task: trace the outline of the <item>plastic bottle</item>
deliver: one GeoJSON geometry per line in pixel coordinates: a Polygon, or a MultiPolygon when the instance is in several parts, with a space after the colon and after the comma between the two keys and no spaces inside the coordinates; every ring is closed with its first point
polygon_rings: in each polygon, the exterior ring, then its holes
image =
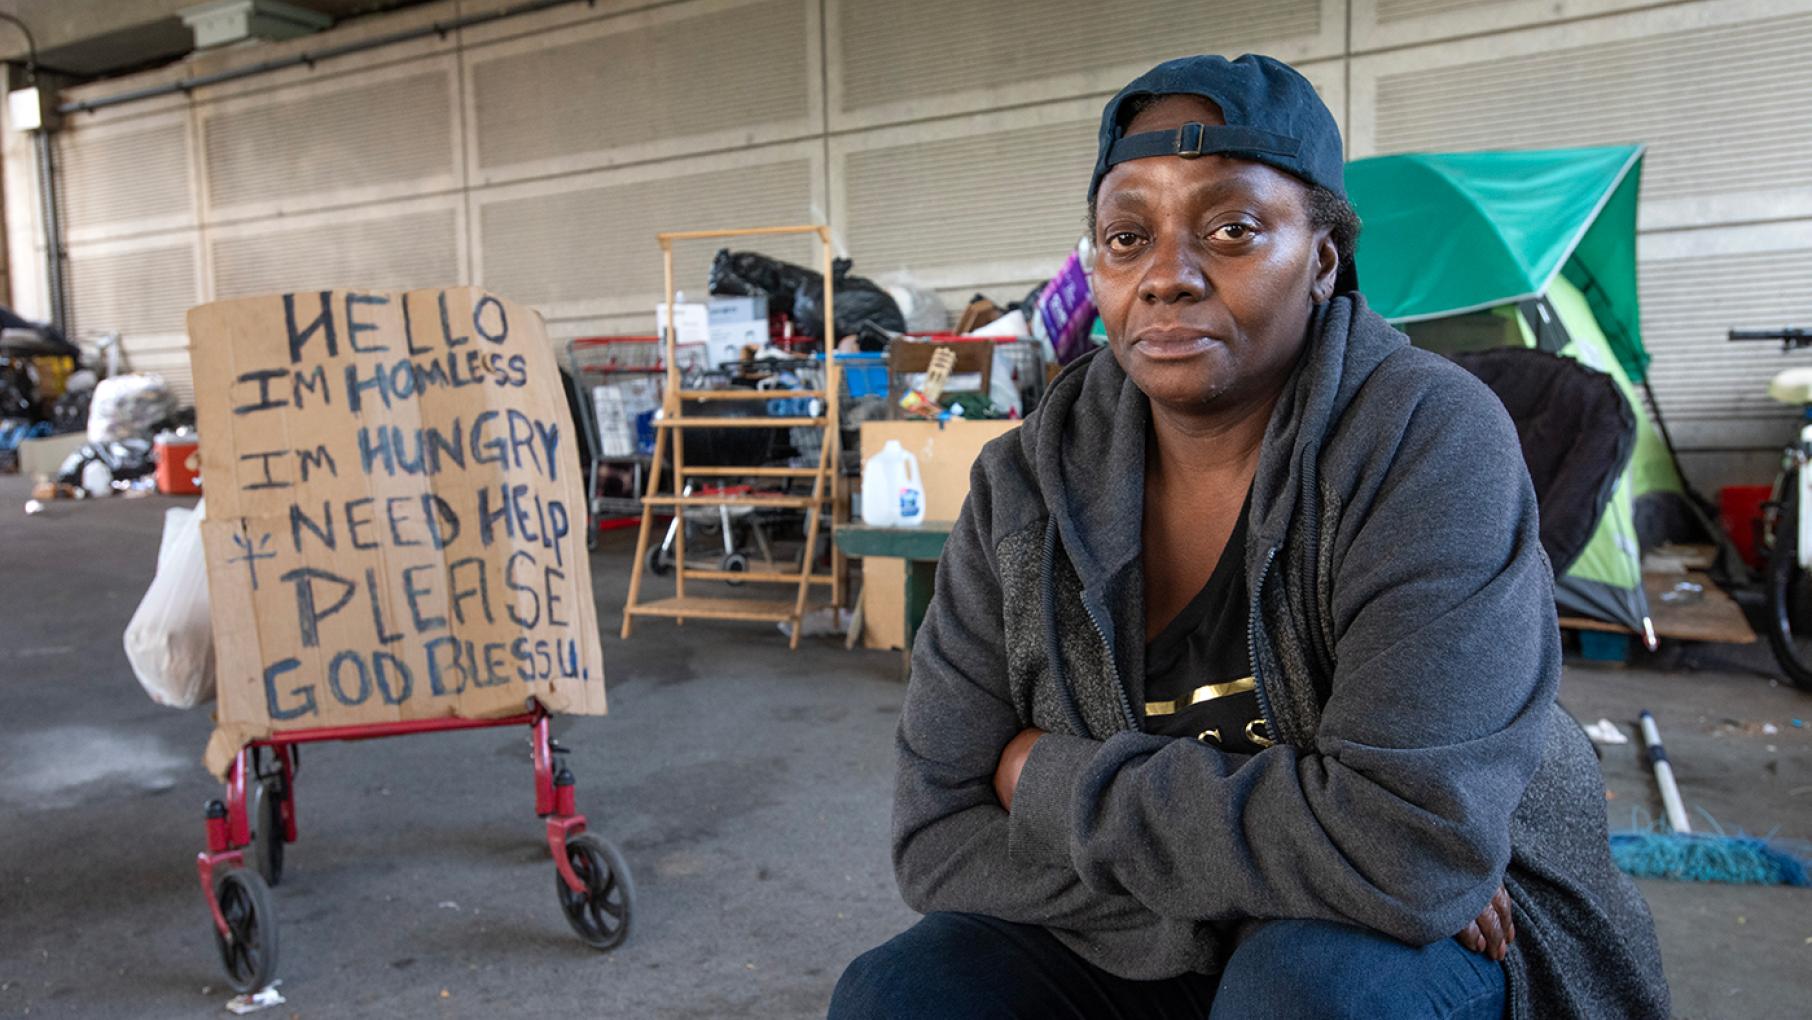
{"type": "Polygon", "coordinates": [[[891,440],[863,466],[862,517],[867,525],[881,527],[917,526],[924,521],[925,498],[916,457],[904,449],[898,441],[891,440]]]}

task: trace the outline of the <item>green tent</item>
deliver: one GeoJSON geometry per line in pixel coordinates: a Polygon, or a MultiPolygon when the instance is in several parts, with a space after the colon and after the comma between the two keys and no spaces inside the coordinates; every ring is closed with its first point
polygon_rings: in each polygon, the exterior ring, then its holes
{"type": "Polygon", "coordinates": [[[1404,329],[1416,344],[1449,354],[1510,344],[1537,348],[1574,358],[1613,377],[1636,415],[1635,450],[1587,547],[1555,584],[1560,610],[1626,626],[1654,647],[1654,631],[1641,581],[1638,507],[1652,501],[1683,501],[1682,484],[1669,451],[1637,390],[1650,360],[1641,340],[1636,282],[1636,214],[1643,149],[1628,146],[1563,150],[1399,155],[1360,160],[1347,165],[1347,190],[1364,223],[1356,257],[1364,293],[1375,310],[1404,329]]]}

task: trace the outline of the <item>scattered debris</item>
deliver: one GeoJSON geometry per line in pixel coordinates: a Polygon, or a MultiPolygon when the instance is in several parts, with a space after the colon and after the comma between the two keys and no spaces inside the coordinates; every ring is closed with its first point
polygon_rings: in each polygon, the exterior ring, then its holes
{"type": "Polygon", "coordinates": [[[1614,723],[1607,719],[1602,718],[1596,722],[1585,726],[1584,730],[1590,739],[1597,743],[1611,745],[1620,745],[1629,743],[1629,737],[1622,732],[1614,723]]]}
{"type": "Polygon", "coordinates": [[[277,989],[280,980],[257,992],[238,995],[228,1001],[226,1008],[236,1015],[243,1015],[283,1004],[287,1001],[277,989]]]}
{"type": "MultiPolygon", "coordinates": [[[[808,613],[804,616],[802,633],[802,637],[816,637],[846,634],[849,630],[853,611],[834,607],[825,607],[808,613]]],[[[779,631],[790,638],[792,626],[790,621],[783,621],[778,624],[779,631]]]]}
{"type": "Polygon", "coordinates": [[[1762,721],[1748,721],[1731,718],[1724,718],[1707,730],[1714,736],[1737,734],[1752,737],[1764,737],[1778,735],[1781,731],[1780,727],[1772,722],[1762,721]]]}
{"type": "Polygon", "coordinates": [[[1660,596],[1662,602],[1677,605],[1690,605],[1704,600],[1704,589],[1703,585],[1689,581],[1678,581],[1660,596]]]}

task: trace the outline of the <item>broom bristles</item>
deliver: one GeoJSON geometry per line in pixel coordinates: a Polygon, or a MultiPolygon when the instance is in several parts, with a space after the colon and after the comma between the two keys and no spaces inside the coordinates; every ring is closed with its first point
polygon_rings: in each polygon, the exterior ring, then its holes
{"type": "Polygon", "coordinates": [[[1611,834],[1610,839],[1612,859],[1620,870],[1635,877],[1741,884],[1810,886],[1806,862],[1760,838],[1744,835],[1703,835],[1651,830],[1611,834]]]}

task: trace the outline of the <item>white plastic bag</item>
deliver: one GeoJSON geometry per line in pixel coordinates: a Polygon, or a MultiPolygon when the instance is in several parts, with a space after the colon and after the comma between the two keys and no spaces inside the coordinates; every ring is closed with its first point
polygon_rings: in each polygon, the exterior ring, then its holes
{"type": "Polygon", "coordinates": [[[200,503],[192,510],[176,508],[168,509],[154,579],[124,633],[125,654],[140,682],[154,701],[172,707],[191,708],[215,698],[216,679],[205,564],[200,529],[205,508],[200,503]]]}
{"type": "Polygon", "coordinates": [[[880,283],[899,308],[906,323],[906,332],[917,334],[944,332],[950,328],[951,323],[949,311],[936,291],[922,285],[910,272],[900,271],[877,278],[876,282],[880,283]]]}
{"type": "Polygon", "coordinates": [[[87,432],[90,442],[104,442],[134,438],[150,441],[158,426],[177,410],[177,401],[162,376],[154,373],[141,373],[107,377],[97,383],[90,407],[87,432]]]}

